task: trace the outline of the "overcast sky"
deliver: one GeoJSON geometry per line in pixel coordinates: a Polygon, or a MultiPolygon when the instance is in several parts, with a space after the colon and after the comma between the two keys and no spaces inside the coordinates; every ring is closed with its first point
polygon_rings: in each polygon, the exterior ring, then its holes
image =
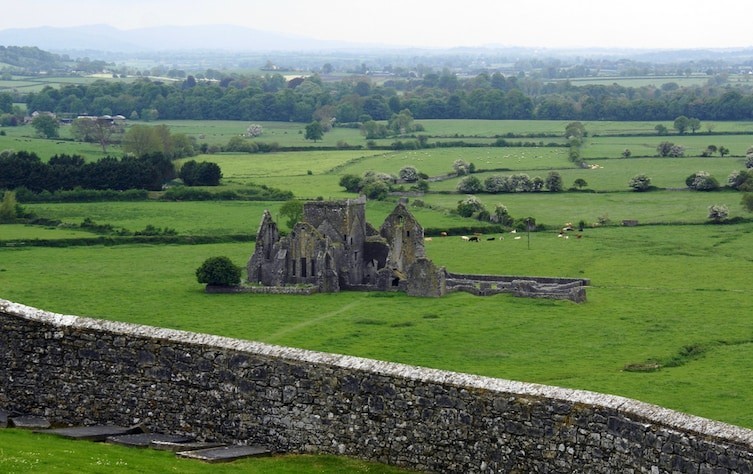
{"type": "Polygon", "coordinates": [[[582,0],[470,0],[466,1],[448,0],[207,0],[196,2],[189,0],[22,0],[6,6],[0,15],[0,29],[23,27],[107,24],[122,29],[167,25],[233,24],[261,30],[288,33],[314,38],[394,45],[433,47],[497,45],[557,48],[580,47],[680,48],[716,48],[753,46],[753,35],[750,24],[753,8],[748,0],[632,0],[625,2],[582,0]]]}

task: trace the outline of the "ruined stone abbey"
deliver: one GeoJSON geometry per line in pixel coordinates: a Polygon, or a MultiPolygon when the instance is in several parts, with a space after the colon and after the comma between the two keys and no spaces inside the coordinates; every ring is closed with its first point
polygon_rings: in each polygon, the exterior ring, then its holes
{"type": "Polygon", "coordinates": [[[589,280],[556,278],[512,277],[488,275],[458,275],[447,272],[444,267],[437,267],[425,254],[423,228],[402,202],[398,203],[392,213],[388,215],[378,230],[366,222],[365,209],[366,200],[364,196],[343,201],[311,201],[304,204],[302,221],[295,225],[287,237],[281,234],[269,211],[265,211],[258,229],[254,252],[246,266],[249,283],[275,288],[285,288],[297,285],[313,288],[319,292],[337,292],[341,290],[386,291],[402,291],[413,296],[439,297],[451,291],[466,291],[481,296],[502,293],[512,293],[518,296],[539,297],[585,301],[585,289],[589,280]]]}

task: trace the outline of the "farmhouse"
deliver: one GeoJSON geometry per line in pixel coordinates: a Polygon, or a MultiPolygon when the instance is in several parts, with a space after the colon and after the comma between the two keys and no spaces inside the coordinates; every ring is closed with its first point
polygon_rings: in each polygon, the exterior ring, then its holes
{"type": "Polygon", "coordinates": [[[424,230],[401,200],[377,230],[366,221],[365,210],[366,198],[362,197],[341,201],[311,201],[304,204],[302,222],[297,223],[288,235],[283,236],[268,210],[264,211],[257,233],[254,251],[247,265],[248,281],[266,288],[286,288],[297,285],[313,288],[319,292],[337,292],[343,290],[386,291],[402,291],[413,296],[438,297],[452,291],[465,291],[481,296],[503,293],[512,293],[518,296],[567,299],[579,302],[585,301],[585,288],[589,282],[583,279],[520,277],[485,275],[451,274],[443,267],[438,267],[425,255],[424,230]]]}

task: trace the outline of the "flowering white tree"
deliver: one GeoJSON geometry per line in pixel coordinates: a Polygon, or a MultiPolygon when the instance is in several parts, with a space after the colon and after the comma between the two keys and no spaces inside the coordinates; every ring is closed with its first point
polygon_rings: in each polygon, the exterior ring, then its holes
{"type": "Polygon", "coordinates": [[[729,210],[727,206],[722,204],[716,204],[708,207],[708,219],[709,219],[717,223],[722,221],[726,219],[729,214],[729,210]]]}
{"type": "Polygon", "coordinates": [[[258,124],[250,124],[247,129],[245,135],[252,138],[256,137],[261,136],[263,132],[263,128],[262,125],[258,124]]]}

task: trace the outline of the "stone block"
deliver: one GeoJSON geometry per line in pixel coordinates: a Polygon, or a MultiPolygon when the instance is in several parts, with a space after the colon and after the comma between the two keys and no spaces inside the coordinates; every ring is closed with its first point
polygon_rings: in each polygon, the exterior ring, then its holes
{"type": "Polygon", "coordinates": [[[227,462],[250,457],[267,456],[271,455],[271,451],[266,448],[258,446],[227,446],[223,447],[186,451],[180,451],[175,454],[180,457],[200,460],[211,463],[222,462],[227,462]]]}

